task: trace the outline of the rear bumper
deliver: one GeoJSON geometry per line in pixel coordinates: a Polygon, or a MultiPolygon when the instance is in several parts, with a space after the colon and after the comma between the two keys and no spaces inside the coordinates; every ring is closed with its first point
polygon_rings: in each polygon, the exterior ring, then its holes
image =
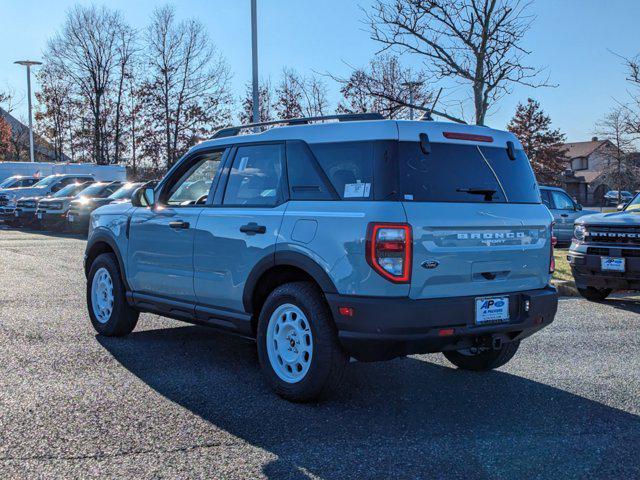
{"type": "Polygon", "coordinates": [[[409,354],[464,349],[480,342],[484,343],[499,338],[503,343],[525,338],[552,322],[557,310],[558,298],[555,288],[547,287],[542,289],[519,292],[494,294],[509,297],[510,319],[508,323],[478,326],[474,325],[475,313],[475,296],[415,300],[407,298],[369,297],[344,296],[337,294],[326,294],[338,331],[341,344],[350,355],[360,360],[371,361],[382,360],[409,354]],[[342,316],[338,309],[345,306],[354,308],[353,317],[342,316]]]}
{"type": "Polygon", "coordinates": [[[40,221],[43,226],[61,226],[66,224],[66,212],[56,212],[54,213],[46,211],[37,211],[36,214],[36,219],[40,221]],[[38,218],[38,214],[40,214],[42,218],[38,218]]]}
{"type": "Polygon", "coordinates": [[[640,290],[640,256],[634,257],[624,253],[630,251],[640,255],[640,249],[625,246],[624,249],[620,248],[606,248],[607,256],[625,258],[625,272],[620,272],[602,271],[601,266],[601,255],[589,254],[573,251],[569,251],[567,258],[570,263],[576,286],[580,288],[590,287],[601,288],[636,290],[640,290]]]}

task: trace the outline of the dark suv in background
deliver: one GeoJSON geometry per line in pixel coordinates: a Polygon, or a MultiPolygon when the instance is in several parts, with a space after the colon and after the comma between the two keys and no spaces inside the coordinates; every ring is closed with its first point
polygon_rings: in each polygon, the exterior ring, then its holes
{"type": "Polygon", "coordinates": [[[122,187],[124,183],[116,181],[117,182],[100,182],[92,185],[80,193],[77,198],[70,202],[70,207],[67,214],[67,223],[69,228],[78,231],[87,230],[91,212],[99,206],[96,202],[100,202],[110,196],[122,187]]]}

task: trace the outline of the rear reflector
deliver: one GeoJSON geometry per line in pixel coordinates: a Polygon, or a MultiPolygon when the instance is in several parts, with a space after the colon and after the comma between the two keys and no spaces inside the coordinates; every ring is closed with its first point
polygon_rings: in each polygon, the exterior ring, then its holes
{"type": "Polygon", "coordinates": [[[481,135],[473,134],[469,134],[457,132],[443,132],[443,137],[450,139],[462,140],[478,142],[485,142],[489,143],[493,142],[493,138],[490,136],[481,135]]]}
{"type": "Polygon", "coordinates": [[[438,333],[439,336],[441,337],[448,336],[452,336],[454,333],[454,328],[448,328],[446,329],[440,329],[438,333]]]}
{"type": "Polygon", "coordinates": [[[339,311],[340,315],[349,317],[353,317],[354,313],[354,309],[351,307],[339,307],[339,311]]]}

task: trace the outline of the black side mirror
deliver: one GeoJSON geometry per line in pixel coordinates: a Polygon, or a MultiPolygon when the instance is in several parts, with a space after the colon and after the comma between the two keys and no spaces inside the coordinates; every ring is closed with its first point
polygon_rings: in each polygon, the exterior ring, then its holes
{"type": "Polygon", "coordinates": [[[146,186],[144,186],[137,189],[132,196],[131,201],[132,205],[136,207],[149,207],[154,205],[155,201],[155,192],[153,188],[146,186]]]}
{"type": "Polygon", "coordinates": [[[577,211],[581,211],[583,208],[584,207],[580,204],[575,204],[575,210],[577,211]]]}
{"type": "Polygon", "coordinates": [[[431,147],[428,135],[425,133],[421,133],[419,136],[420,144],[420,148],[422,152],[426,155],[429,155],[431,152],[431,147]]]}
{"type": "Polygon", "coordinates": [[[507,141],[507,153],[510,160],[514,161],[516,158],[515,146],[513,142],[511,141],[507,141]]]}

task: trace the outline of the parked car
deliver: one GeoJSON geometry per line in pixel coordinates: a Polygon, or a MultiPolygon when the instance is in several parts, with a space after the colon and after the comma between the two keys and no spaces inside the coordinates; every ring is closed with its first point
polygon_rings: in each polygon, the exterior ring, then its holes
{"type": "Polygon", "coordinates": [[[15,175],[0,181],[0,189],[18,188],[23,187],[27,187],[31,186],[39,181],[40,177],[33,176],[15,175]]]}
{"type": "Polygon", "coordinates": [[[622,191],[612,190],[607,192],[604,196],[605,206],[616,206],[620,204],[620,203],[625,204],[629,202],[634,196],[631,192],[627,191],[622,191]]]}
{"type": "Polygon", "coordinates": [[[640,290],[640,195],[637,194],[621,212],[595,214],[580,218],[576,223],[574,233],[574,241],[571,246],[568,257],[578,292],[584,297],[593,301],[603,301],[613,290],[640,290]]]}
{"type": "Polygon", "coordinates": [[[546,186],[540,186],[542,201],[550,210],[554,218],[554,234],[557,239],[558,245],[569,245],[572,240],[575,220],[585,215],[593,214],[598,212],[594,210],[584,210],[582,206],[569,196],[566,191],[558,187],[546,186]]]}
{"type": "Polygon", "coordinates": [[[49,229],[64,230],[67,225],[66,215],[69,210],[72,201],[92,184],[95,183],[92,181],[81,183],[74,183],[68,185],[53,195],[39,200],[36,207],[35,218],[36,223],[43,228],[49,229]]]}
{"type": "Polygon", "coordinates": [[[108,197],[118,190],[123,186],[123,182],[98,182],[84,190],[74,199],[70,202],[70,206],[66,215],[67,227],[76,231],[83,231],[87,229],[91,212],[98,206],[97,203],[108,197]]]}
{"type": "Polygon", "coordinates": [[[39,177],[31,176],[14,175],[14,176],[9,177],[0,182],[0,191],[4,191],[4,193],[0,194],[0,220],[9,221],[13,220],[17,200],[15,196],[9,190],[18,188],[31,186],[39,181],[39,177]]]}
{"type": "Polygon", "coordinates": [[[553,267],[552,216],[542,202],[532,168],[517,138],[511,133],[482,127],[441,122],[376,120],[374,115],[328,116],[341,122],[279,127],[258,134],[238,135],[245,126],[226,129],[188,151],[155,188],[138,188],[130,204],[107,205],[93,212],[85,256],[87,304],[92,325],[100,335],[121,336],[133,331],[142,310],[255,338],[262,370],[271,388],[293,402],[319,398],[337,387],[350,357],[367,362],[411,354],[441,351],[458,368],[487,371],[505,364],[514,356],[522,340],[553,322],[557,307],[557,291],[549,284],[553,267]],[[208,192],[194,188],[187,199],[182,186],[212,181],[208,192]]]}

